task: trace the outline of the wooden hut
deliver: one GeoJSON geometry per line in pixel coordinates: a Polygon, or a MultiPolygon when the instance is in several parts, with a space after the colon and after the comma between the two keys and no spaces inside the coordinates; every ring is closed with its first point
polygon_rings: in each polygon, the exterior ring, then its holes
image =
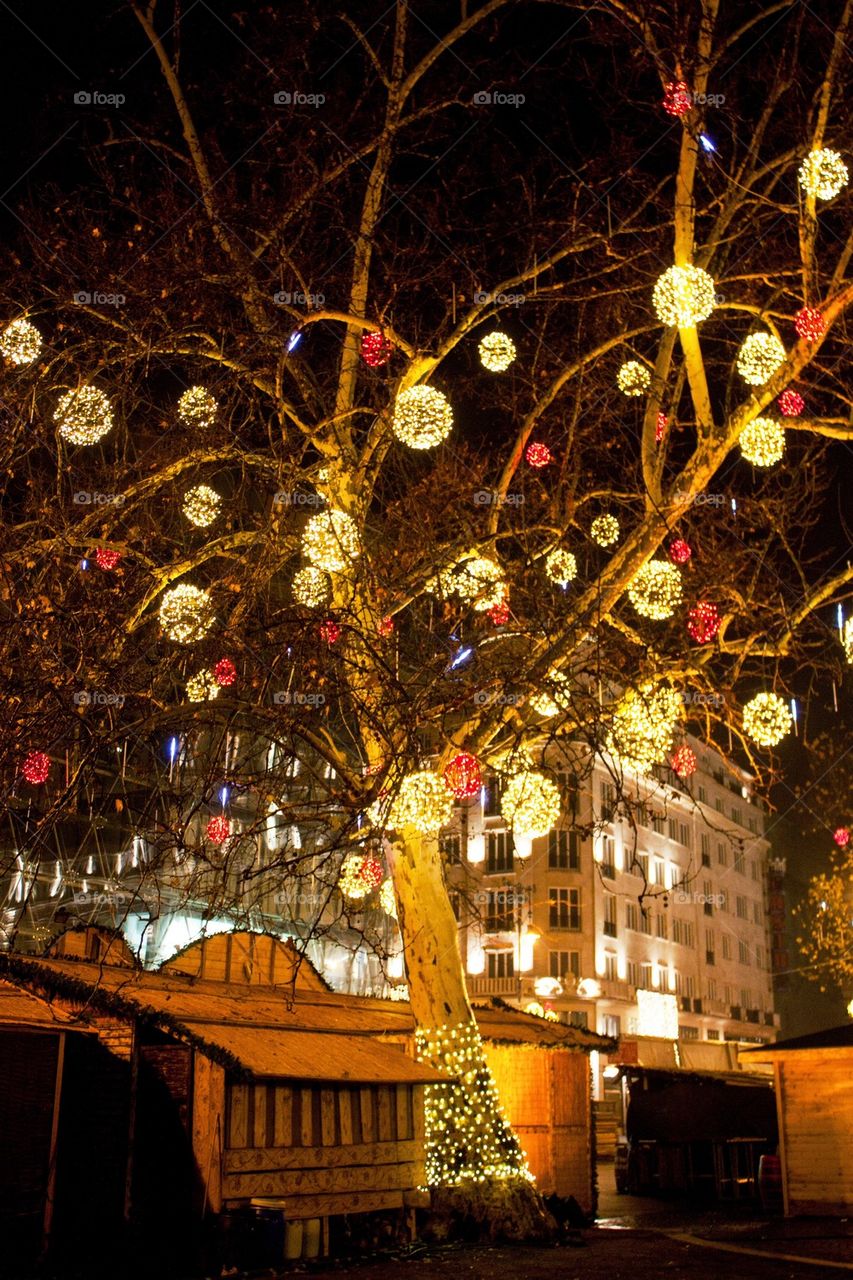
{"type": "Polygon", "coordinates": [[[849,1215],[853,1209],[853,1023],[841,1027],[741,1051],[742,1061],[772,1063],[775,1079],[784,1208],[787,1215],[849,1215]]]}

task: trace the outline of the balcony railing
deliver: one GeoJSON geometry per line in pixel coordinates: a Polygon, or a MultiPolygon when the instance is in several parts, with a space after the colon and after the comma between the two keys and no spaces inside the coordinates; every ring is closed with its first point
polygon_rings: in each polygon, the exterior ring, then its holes
{"type": "Polygon", "coordinates": [[[482,976],[470,976],[467,980],[467,984],[469,995],[474,996],[494,995],[501,996],[515,996],[518,992],[519,982],[517,977],[502,977],[494,978],[482,976]]]}

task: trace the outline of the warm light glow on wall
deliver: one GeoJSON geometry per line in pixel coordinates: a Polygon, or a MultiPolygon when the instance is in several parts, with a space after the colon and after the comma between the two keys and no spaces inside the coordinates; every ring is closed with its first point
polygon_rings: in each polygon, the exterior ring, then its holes
{"type": "Polygon", "coordinates": [[[478,865],[483,863],[485,859],[485,837],[482,833],[478,835],[469,835],[467,843],[467,859],[470,864],[474,865],[478,865]]]}
{"type": "Polygon", "coordinates": [[[482,945],[481,940],[469,933],[468,939],[467,958],[466,968],[469,975],[474,976],[483,975],[485,968],[485,954],[482,945]]]}

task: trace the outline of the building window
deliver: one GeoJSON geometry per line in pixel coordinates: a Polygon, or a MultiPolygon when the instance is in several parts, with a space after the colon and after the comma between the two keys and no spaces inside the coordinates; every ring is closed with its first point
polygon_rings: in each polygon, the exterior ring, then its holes
{"type": "Polygon", "coordinates": [[[731,960],[731,939],[728,933],[724,932],[722,935],[722,955],[724,960],[731,960]]]}
{"type": "Polygon", "coordinates": [[[695,981],[693,975],[689,974],[684,974],[682,980],[682,993],[684,996],[692,999],[695,994],[695,981]]]}
{"type": "Polygon", "coordinates": [[[499,874],[513,871],[513,848],[511,834],[505,831],[487,833],[486,874],[499,874]]]}
{"type": "Polygon", "coordinates": [[[698,798],[701,803],[707,803],[707,796],[706,789],[704,784],[699,784],[698,789],[698,798]]]}
{"type": "Polygon", "coordinates": [[[638,916],[639,912],[637,903],[629,902],[626,905],[626,928],[632,930],[637,931],[638,927],[638,916]]]}
{"type": "Polygon", "coordinates": [[[616,953],[610,952],[605,952],[605,979],[609,981],[616,981],[618,977],[617,960],[616,953]]]}
{"type": "Polygon", "coordinates": [[[690,847],[690,833],[687,823],[679,822],[679,840],[682,845],[686,847],[690,847]]]}
{"type": "Polygon", "coordinates": [[[715,1029],[708,1029],[706,1034],[709,1041],[720,1041],[720,1034],[719,1030],[715,1029]]]}
{"type": "Polygon", "coordinates": [[[656,928],[656,936],[661,939],[668,939],[668,923],[667,916],[662,912],[657,913],[656,928]]]}
{"type": "Polygon", "coordinates": [[[688,947],[694,947],[694,941],[693,926],[691,922],[675,918],[673,921],[673,941],[681,945],[688,947]]]}
{"type": "Polygon", "coordinates": [[[736,896],[736,914],[739,919],[743,919],[745,920],[749,918],[748,905],[747,899],[742,896],[736,896]]]}
{"type": "Polygon", "coordinates": [[[604,837],[602,843],[602,851],[601,872],[603,876],[610,879],[614,879],[616,874],[615,867],[615,840],[611,837],[604,837]]]}
{"type": "Polygon", "coordinates": [[[579,951],[557,950],[550,950],[549,955],[549,974],[552,978],[563,979],[570,975],[576,978],[580,977],[580,955],[579,951]]]}
{"type": "Polygon", "coordinates": [[[603,932],[607,937],[617,937],[617,904],[615,895],[611,894],[605,894],[604,901],[604,915],[603,932]]]}
{"type": "Polygon", "coordinates": [[[651,963],[641,963],[640,968],[640,976],[641,982],[640,984],[642,988],[648,990],[652,989],[653,984],[652,979],[652,967],[651,963]]]}
{"type": "Polygon", "coordinates": [[[548,869],[580,871],[580,861],[579,836],[577,832],[564,830],[551,830],[548,836],[548,869]]]}
{"type": "Polygon", "coordinates": [[[601,802],[601,821],[611,821],[615,817],[616,805],[616,787],[612,782],[602,781],[600,790],[601,802]]]}
{"type": "Polygon", "coordinates": [[[694,1041],[699,1039],[699,1030],[697,1026],[679,1025],[679,1040],[694,1041]]]}
{"type": "Polygon", "coordinates": [[[731,809],[731,816],[733,821],[742,826],[743,824],[741,808],[733,805],[731,809]]]}
{"type": "Polygon", "coordinates": [[[753,902],[753,915],[754,923],[758,925],[762,925],[762,910],[761,905],[757,902],[753,902]]]}
{"type": "MultiPolygon", "coordinates": [[[[669,968],[667,964],[658,961],[657,970],[657,986],[660,991],[665,992],[669,990],[669,968]]],[[[675,978],[677,982],[677,972],[675,978]]]]}
{"type": "Polygon", "coordinates": [[[728,854],[726,846],[723,842],[717,841],[717,855],[718,863],[722,866],[728,866],[728,854]]]}
{"type": "Polygon", "coordinates": [[[640,966],[637,961],[629,960],[626,967],[626,976],[628,984],[636,988],[640,986],[641,982],[640,966]]]}
{"type": "Polygon", "coordinates": [[[666,829],[665,823],[666,821],[663,812],[653,809],[651,813],[651,825],[653,830],[658,834],[663,835],[666,829]]]}
{"type": "Polygon", "coordinates": [[[487,955],[487,977],[492,978],[498,978],[505,979],[514,977],[514,956],[512,951],[495,953],[490,951],[487,955]]]}
{"type": "Polygon", "coordinates": [[[602,1025],[601,1034],[617,1038],[621,1035],[621,1019],[618,1015],[608,1014],[604,1014],[602,1020],[602,1025]]]}
{"type": "Polygon", "coordinates": [[[498,779],[491,775],[487,780],[487,784],[482,788],[483,810],[483,815],[487,817],[499,816],[500,812],[501,797],[498,779]]]}
{"type": "Polygon", "coordinates": [[[656,886],[665,887],[665,863],[663,859],[658,858],[654,858],[652,865],[652,883],[656,886]]]}
{"type": "Polygon", "coordinates": [[[710,837],[706,834],[702,834],[700,838],[701,856],[701,864],[705,867],[710,867],[711,863],[710,844],[710,837]]]}
{"type": "Polygon", "coordinates": [[[441,837],[439,843],[440,850],[446,861],[450,864],[457,864],[461,862],[461,837],[458,834],[454,835],[446,835],[441,837]]]}
{"type": "Polygon", "coordinates": [[[709,1000],[717,1000],[717,985],[715,979],[707,979],[707,996],[709,1000]]]}
{"type": "Polygon", "coordinates": [[[580,1011],[571,1011],[569,1017],[569,1024],[574,1027],[588,1029],[588,1013],[585,1009],[580,1011]]]}
{"type": "Polygon", "coordinates": [[[717,812],[724,815],[724,803],[721,797],[717,797],[715,800],[715,807],[717,812]]]}
{"type": "Polygon", "coordinates": [[[640,908],[640,932],[650,936],[652,935],[652,920],[650,910],[640,908]]]}
{"type": "Polygon", "coordinates": [[[454,917],[458,921],[461,919],[461,900],[459,892],[451,891],[449,894],[449,898],[454,917]]]}
{"type": "Polygon", "coordinates": [[[753,859],[750,862],[750,869],[752,881],[758,882],[759,878],[759,868],[757,860],[753,859]]]}
{"type": "Polygon", "coordinates": [[[580,890],[564,888],[552,887],[549,891],[549,927],[554,928],[568,929],[578,931],[581,927],[581,913],[580,890]]]}
{"type": "Polygon", "coordinates": [[[508,890],[488,891],[486,905],[485,927],[486,933],[494,933],[511,931],[514,927],[514,894],[508,890]]]}
{"type": "Polygon", "coordinates": [[[713,916],[713,891],[711,881],[703,881],[703,910],[705,915],[709,916],[713,916]]]}
{"type": "Polygon", "coordinates": [[[711,965],[715,965],[715,932],[711,929],[706,929],[705,933],[706,949],[706,964],[711,965]]]}
{"type": "Polygon", "coordinates": [[[649,856],[647,852],[637,852],[636,857],[643,879],[648,883],[649,871],[649,856]]]}
{"type": "Polygon", "coordinates": [[[670,839],[674,841],[678,841],[678,821],[674,818],[670,818],[668,821],[668,834],[670,839]]]}
{"type": "Polygon", "coordinates": [[[747,942],[743,940],[739,940],[738,948],[739,954],[739,963],[746,965],[750,963],[749,947],[747,942]]]}

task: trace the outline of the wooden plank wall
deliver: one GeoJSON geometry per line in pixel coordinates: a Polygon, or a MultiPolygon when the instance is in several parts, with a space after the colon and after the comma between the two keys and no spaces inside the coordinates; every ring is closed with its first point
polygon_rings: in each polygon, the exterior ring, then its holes
{"type": "Polygon", "coordinates": [[[799,1054],[792,1053],[777,1061],[777,1093],[786,1187],[786,1213],[791,1214],[829,1214],[845,1216],[853,1210],[853,1050],[841,1049],[799,1054]]]}
{"type": "Polygon", "coordinates": [[[244,1201],[254,1197],[283,1198],[290,1217],[309,1217],[332,1213],[402,1206],[404,1195],[422,1184],[424,1173],[423,1124],[423,1087],[407,1085],[324,1086],[268,1082],[252,1084],[229,1083],[226,1087],[225,1146],[223,1159],[222,1200],[244,1201]]]}

